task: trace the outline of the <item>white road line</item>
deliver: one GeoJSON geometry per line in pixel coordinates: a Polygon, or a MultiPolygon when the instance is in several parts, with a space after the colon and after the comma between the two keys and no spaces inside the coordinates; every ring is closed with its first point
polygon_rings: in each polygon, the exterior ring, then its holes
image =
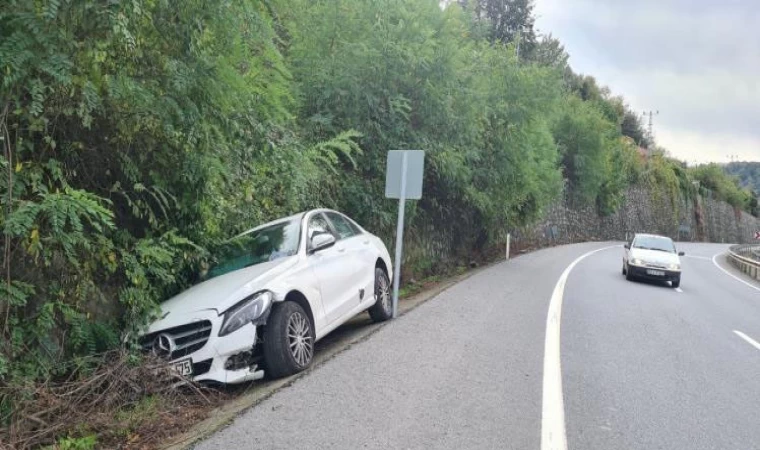
{"type": "Polygon", "coordinates": [[[713,264],[726,274],[731,277],[751,288],[760,292],[760,288],[744,280],[729,272],[717,263],[717,257],[724,253],[719,253],[714,255],[712,259],[713,264]]]}
{"type": "Polygon", "coordinates": [[[553,291],[548,310],[546,329],[543,374],[541,445],[541,450],[567,450],[567,440],[565,422],[560,353],[560,333],[561,311],[565,286],[569,275],[573,268],[586,257],[605,250],[621,247],[616,245],[595,250],[582,255],[570,264],[561,275],[553,291]]]}
{"type": "Polygon", "coordinates": [[[693,255],[684,255],[684,257],[693,259],[697,259],[710,261],[712,259],[709,257],[693,255]]]}
{"type": "Polygon", "coordinates": [[[675,288],[675,291],[679,293],[683,293],[683,290],[680,288],[675,288]]]}
{"type": "Polygon", "coordinates": [[[754,347],[759,350],[760,350],[760,343],[759,343],[740,331],[734,330],[733,331],[734,333],[754,347]]]}

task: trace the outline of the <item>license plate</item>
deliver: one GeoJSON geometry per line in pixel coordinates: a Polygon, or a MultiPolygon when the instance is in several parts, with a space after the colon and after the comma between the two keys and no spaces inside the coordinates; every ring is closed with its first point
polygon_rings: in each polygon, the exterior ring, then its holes
{"type": "Polygon", "coordinates": [[[661,276],[659,277],[665,276],[665,272],[656,270],[649,269],[646,271],[648,275],[655,276],[661,276]]]}
{"type": "Polygon", "coordinates": [[[192,362],[191,358],[190,358],[179,361],[172,364],[174,371],[180,375],[184,376],[188,376],[192,375],[192,362]]]}

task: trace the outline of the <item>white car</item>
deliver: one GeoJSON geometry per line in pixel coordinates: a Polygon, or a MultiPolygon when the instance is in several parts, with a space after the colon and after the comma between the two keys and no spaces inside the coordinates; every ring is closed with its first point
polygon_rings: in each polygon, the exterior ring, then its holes
{"type": "Polygon", "coordinates": [[[673,288],[679,288],[681,280],[681,265],[680,256],[684,256],[684,252],[677,252],[674,242],[669,237],[647,234],[636,234],[630,243],[624,245],[625,250],[623,258],[623,265],[622,272],[629,281],[638,278],[665,281],[670,281],[673,288]]]}
{"type": "Polygon", "coordinates": [[[231,239],[220,254],[215,255],[217,262],[203,276],[204,281],[161,304],[161,315],[139,339],[143,348],[167,360],[178,372],[195,380],[230,384],[263,378],[265,372],[269,377],[283,377],[306,369],[312,362],[316,342],[349,319],[366,310],[374,321],[385,321],[392,317],[390,289],[391,263],[388,251],[382,241],[342,214],[329,210],[313,210],[265,224],[231,239]]]}

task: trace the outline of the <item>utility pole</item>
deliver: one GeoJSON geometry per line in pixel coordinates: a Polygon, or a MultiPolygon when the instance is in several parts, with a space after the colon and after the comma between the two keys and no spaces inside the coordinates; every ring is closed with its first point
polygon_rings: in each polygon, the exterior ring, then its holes
{"type": "Polygon", "coordinates": [[[649,111],[644,111],[643,115],[644,115],[645,119],[648,115],[648,122],[647,135],[649,143],[649,147],[647,150],[647,158],[649,159],[651,156],[651,147],[653,146],[654,142],[653,120],[653,116],[659,115],[659,110],[653,111],[649,111]]]}
{"type": "Polygon", "coordinates": [[[520,45],[522,38],[522,26],[518,29],[517,33],[516,54],[517,61],[519,62],[520,54],[520,45]]]}

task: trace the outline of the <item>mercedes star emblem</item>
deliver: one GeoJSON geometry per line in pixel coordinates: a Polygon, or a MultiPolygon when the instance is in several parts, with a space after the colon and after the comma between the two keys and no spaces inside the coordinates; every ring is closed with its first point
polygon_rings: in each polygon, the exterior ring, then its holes
{"type": "Polygon", "coordinates": [[[158,335],[155,339],[153,343],[153,351],[156,356],[161,357],[170,357],[176,347],[174,341],[170,335],[163,333],[158,335]]]}

